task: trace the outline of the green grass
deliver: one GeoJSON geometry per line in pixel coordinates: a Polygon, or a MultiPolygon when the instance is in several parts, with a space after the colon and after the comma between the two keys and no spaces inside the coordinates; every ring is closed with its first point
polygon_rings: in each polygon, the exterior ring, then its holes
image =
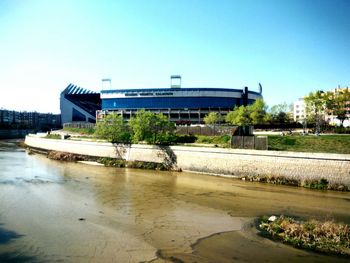
{"type": "Polygon", "coordinates": [[[283,176],[263,175],[250,175],[241,177],[240,178],[245,181],[257,182],[282,185],[296,186],[300,186],[305,188],[321,190],[325,190],[346,191],[350,191],[349,187],[341,183],[332,182],[328,182],[328,180],[324,178],[316,179],[309,179],[303,180],[292,178],[288,178],[283,176]]]}
{"type": "Polygon", "coordinates": [[[176,143],[187,143],[206,144],[214,144],[221,147],[229,147],[230,145],[230,141],[231,137],[228,135],[214,136],[194,135],[177,135],[176,138],[176,143]]]}
{"type": "MultiPolygon", "coordinates": [[[[268,150],[284,151],[305,152],[314,152],[350,154],[350,135],[323,135],[319,136],[309,135],[305,136],[297,135],[289,135],[285,136],[275,135],[268,135],[268,150]]],[[[187,143],[210,144],[215,144],[221,147],[230,147],[230,136],[228,135],[217,136],[189,135],[178,135],[177,143],[187,143]]]]}
{"type": "Polygon", "coordinates": [[[350,135],[326,135],[316,136],[312,135],[304,136],[296,135],[286,136],[268,135],[268,149],[271,150],[284,151],[307,152],[316,152],[333,153],[350,154],[350,135]]]}
{"type": "Polygon", "coordinates": [[[44,137],[47,139],[61,139],[61,136],[58,134],[49,134],[44,137]]]}
{"type": "MultiPolygon", "coordinates": [[[[276,135],[268,135],[268,150],[284,151],[305,152],[341,153],[339,154],[350,154],[350,135],[323,135],[319,136],[309,135],[305,136],[297,135],[288,135],[284,136],[276,135]]],[[[221,147],[230,147],[230,135],[214,136],[192,135],[177,135],[177,143],[193,143],[204,144],[215,144],[221,147]]],[[[63,130],[70,132],[76,132],[90,137],[94,132],[94,128],[70,128],[68,127],[63,130]]]]}
{"type": "Polygon", "coordinates": [[[195,143],[212,144],[225,145],[230,143],[230,137],[229,135],[215,136],[210,136],[196,135],[197,139],[196,139],[195,143]]]}

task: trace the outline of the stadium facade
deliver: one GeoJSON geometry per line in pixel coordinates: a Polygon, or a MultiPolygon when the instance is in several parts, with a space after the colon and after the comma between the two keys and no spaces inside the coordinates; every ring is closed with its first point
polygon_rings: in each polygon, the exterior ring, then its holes
{"type": "Polygon", "coordinates": [[[92,91],[81,88],[72,84],[70,84],[61,92],[60,97],[61,123],[78,122],[89,122],[93,123],[96,122],[96,111],[101,110],[101,103],[100,94],[92,91]]]}
{"type": "Polygon", "coordinates": [[[137,110],[142,109],[148,110],[157,113],[162,113],[170,118],[170,120],[179,123],[203,123],[203,118],[210,112],[218,112],[224,116],[236,106],[252,104],[256,100],[262,97],[261,93],[250,91],[247,88],[243,89],[205,88],[164,88],[160,89],[133,89],[101,90],[102,110],[97,112],[97,118],[103,118],[103,116],[111,112],[115,112],[127,119],[134,115],[137,110]]]}
{"type": "Polygon", "coordinates": [[[257,99],[262,98],[262,89],[260,84],[260,92],[251,91],[246,87],[242,89],[218,88],[181,88],[181,77],[176,76],[180,79],[180,85],[173,85],[169,88],[124,89],[108,89],[102,90],[100,94],[96,93],[92,94],[85,90],[77,87],[71,84],[61,93],[61,105],[62,123],[77,121],[95,121],[94,110],[96,113],[96,118],[99,119],[112,112],[118,113],[125,119],[130,119],[138,110],[143,109],[156,113],[162,113],[170,118],[170,120],[179,124],[194,124],[203,123],[203,119],[209,112],[217,112],[224,116],[236,106],[253,104],[257,99]],[[86,105],[90,106],[86,110],[86,105]],[[91,100],[85,101],[89,98],[91,100]]]}

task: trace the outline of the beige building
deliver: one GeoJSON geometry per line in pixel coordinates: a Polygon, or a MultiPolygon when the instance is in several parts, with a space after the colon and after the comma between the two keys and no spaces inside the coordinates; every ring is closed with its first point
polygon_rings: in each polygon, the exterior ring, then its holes
{"type": "MultiPolygon", "coordinates": [[[[295,122],[303,123],[304,121],[307,117],[306,107],[305,103],[304,98],[299,99],[293,103],[293,118],[295,122]]],[[[327,109],[327,113],[325,113],[324,120],[331,125],[340,125],[341,123],[337,116],[332,114],[332,110],[331,109],[327,109]]],[[[349,100],[347,109],[348,111],[348,115],[347,113],[348,118],[343,123],[344,127],[349,127],[350,125],[350,102],[349,100]]],[[[345,91],[346,90],[350,91],[350,87],[346,87],[344,88],[339,87],[332,90],[330,91],[335,94],[335,96],[341,92],[345,91]]]]}
{"type": "MultiPolygon", "coordinates": [[[[330,125],[334,125],[338,126],[342,123],[341,122],[337,117],[336,115],[333,115],[331,109],[328,109],[328,113],[326,116],[326,120],[330,125]]],[[[343,126],[345,127],[349,127],[350,125],[350,101],[349,101],[346,103],[348,107],[346,108],[347,110],[347,119],[344,121],[343,126]]],[[[339,87],[332,90],[330,91],[335,94],[335,96],[340,93],[346,91],[346,90],[350,92],[350,88],[348,87],[343,88],[339,87]]]]}

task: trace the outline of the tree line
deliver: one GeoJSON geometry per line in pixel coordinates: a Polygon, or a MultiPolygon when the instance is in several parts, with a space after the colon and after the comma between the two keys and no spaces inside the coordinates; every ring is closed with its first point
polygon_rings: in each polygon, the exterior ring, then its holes
{"type": "MultiPolygon", "coordinates": [[[[245,106],[237,106],[223,118],[218,112],[211,112],[204,118],[204,122],[209,125],[216,125],[225,121],[228,124],[241,126],[254,125],[262,125],[289,124],[293,122],[292,115],[292,105],[288,105],[285,103],[275,105],[269,109],[265,102],[261,99],[257,99],[253,104],[245,106]]],[[[316,132],[320,132],[320,126],[325,123],[326,115],[334,115],[340,122],[340,126],[342,127],[345,120],[349,119],[350,113],[350,89],[341,89],[334,92],[332,91],[326,92],[318,91],[312,92],[304,98],[305,103],[306,117],[303,121],[316,126],[316,132]]]]}
{"type": "Polygon", "coordinates": [[[309,95],[304,98],[305,102],[307,116],[306,121],[313,123],[315,123],[316,128],[316,132],[319,132],[321,126],[325,121],[326,115],[332,115],[336,117],[340,122],[340,126],[343,127],[344,120],[349,119],[350,110],[349,112],[350,104],[350,89],[346,88],[333,91],[325,92],[321,91],[317,91],[309,93],[309,95]]]}
{"type": "MultiPolygon", "coordinates": [[[[113,113],[109,114],[102,120],[97,122],[95,129],[95,134],[97,138],[105,139],[113,143],[138,143],[143,141],[149,144],[171,144],[176,141],[175,129],[175,124],[169,120],[167,116],[163,115],[162,113],[156,114],[149,111],[139,110],[127,123],[120,115],[113,113]]],[[[292,106],[285,103],[276,105],[272,107],[268,111],[268,107],[262,99],[258,99],[253,104],[245,106],[237,106],[231,111],[229,111],[225,118],[218,112],[210,112],[204,119],[205,124],[215,126],[224,122],[230,125],[242,126],[255,125],[289,124],[293,122],[291,114],[292,106]]],[[[314,123],[316,127],[316,132],[319,132],[320,126],[325,119],[324,117],[326,113],[335,115],[341,121],[341,126],[348,117],[348,109],[350,101],[350,94],[349,90],[342,90],[336,93],[332,92],[325,92],[317,91],[309,94],[305,99],[306,109],[309,123],[314,123]]]]}
{"type": "Polygon", "coordinates": [[[144,141],[149,144],[170,144],[176,140],[175,131],[175,124],[169,121],[167,117],[161,113],[157,114],[144,110],[140,110],[127,122],[119,115],[115,113],[108,114],[105,118],[97,122],[95,129],[95,136],[98,138],[105,139],[113,143],[138,143],[144,141]]]}
{"type": "MultiPolygon", "coordinates": [[[[171,144],[175,142],[177,138],[175,131],[175,124],[168,119],[169,118],[161,113],[158,114],[143,110],[139,110],[128,122],[123,119],[123,117],[115,113],[108,114],[105,118],[97,122],[94,133],[96,137],[107,140],[113,143],[134,143],[145,142],[149,144],[171,144]]],[[[204,122],[209,125],[216,125],[224,121],[228,124],[242,126],[250,125],[265,124],[274,119],[281,121],[286,122],[287,118],[283,119],[288,114],[283,114],[282,112],[285,107],[281,105],[272,112],[268,114],[266,103],[259,98],[255,103],[247,106],[238,106],[228,113],[225,119],[218,112],[211,112],[204,118],[204,122]]]]}
{"type": "Polygon", "coordinates": [[[290,114],[291,106],[289,106],[285,103],[276,105],[269,110],[267,104],[261,99],[257,99],[252,105],[243,106],[245,105],[237,106],[231,111],[227,114],[225,118],[218,112],[210,112],[204,119],[205,124],[210,125],[216,125],[220,123],[225,122],[230,125],[244,126],[253,125],[276,124],[284,124],[291,123],[292,119],[290,114]]]}

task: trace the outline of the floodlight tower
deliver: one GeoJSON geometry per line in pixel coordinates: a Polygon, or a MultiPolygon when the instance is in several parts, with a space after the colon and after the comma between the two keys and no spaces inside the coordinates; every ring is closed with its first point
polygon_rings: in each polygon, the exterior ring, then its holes
{"type": "Polygon", "coordinates": [[[109,89],[110,91],[111,87],[111,79],[109,78],[103,78],[102,81],[102,90],[107,90],[109,89]]]}
{"type": "Polygon", "coordinates": [[[181,76],[179,75],[171,75],[170,80],[171,78],[171,88],[181,88],[181,76]]]}

